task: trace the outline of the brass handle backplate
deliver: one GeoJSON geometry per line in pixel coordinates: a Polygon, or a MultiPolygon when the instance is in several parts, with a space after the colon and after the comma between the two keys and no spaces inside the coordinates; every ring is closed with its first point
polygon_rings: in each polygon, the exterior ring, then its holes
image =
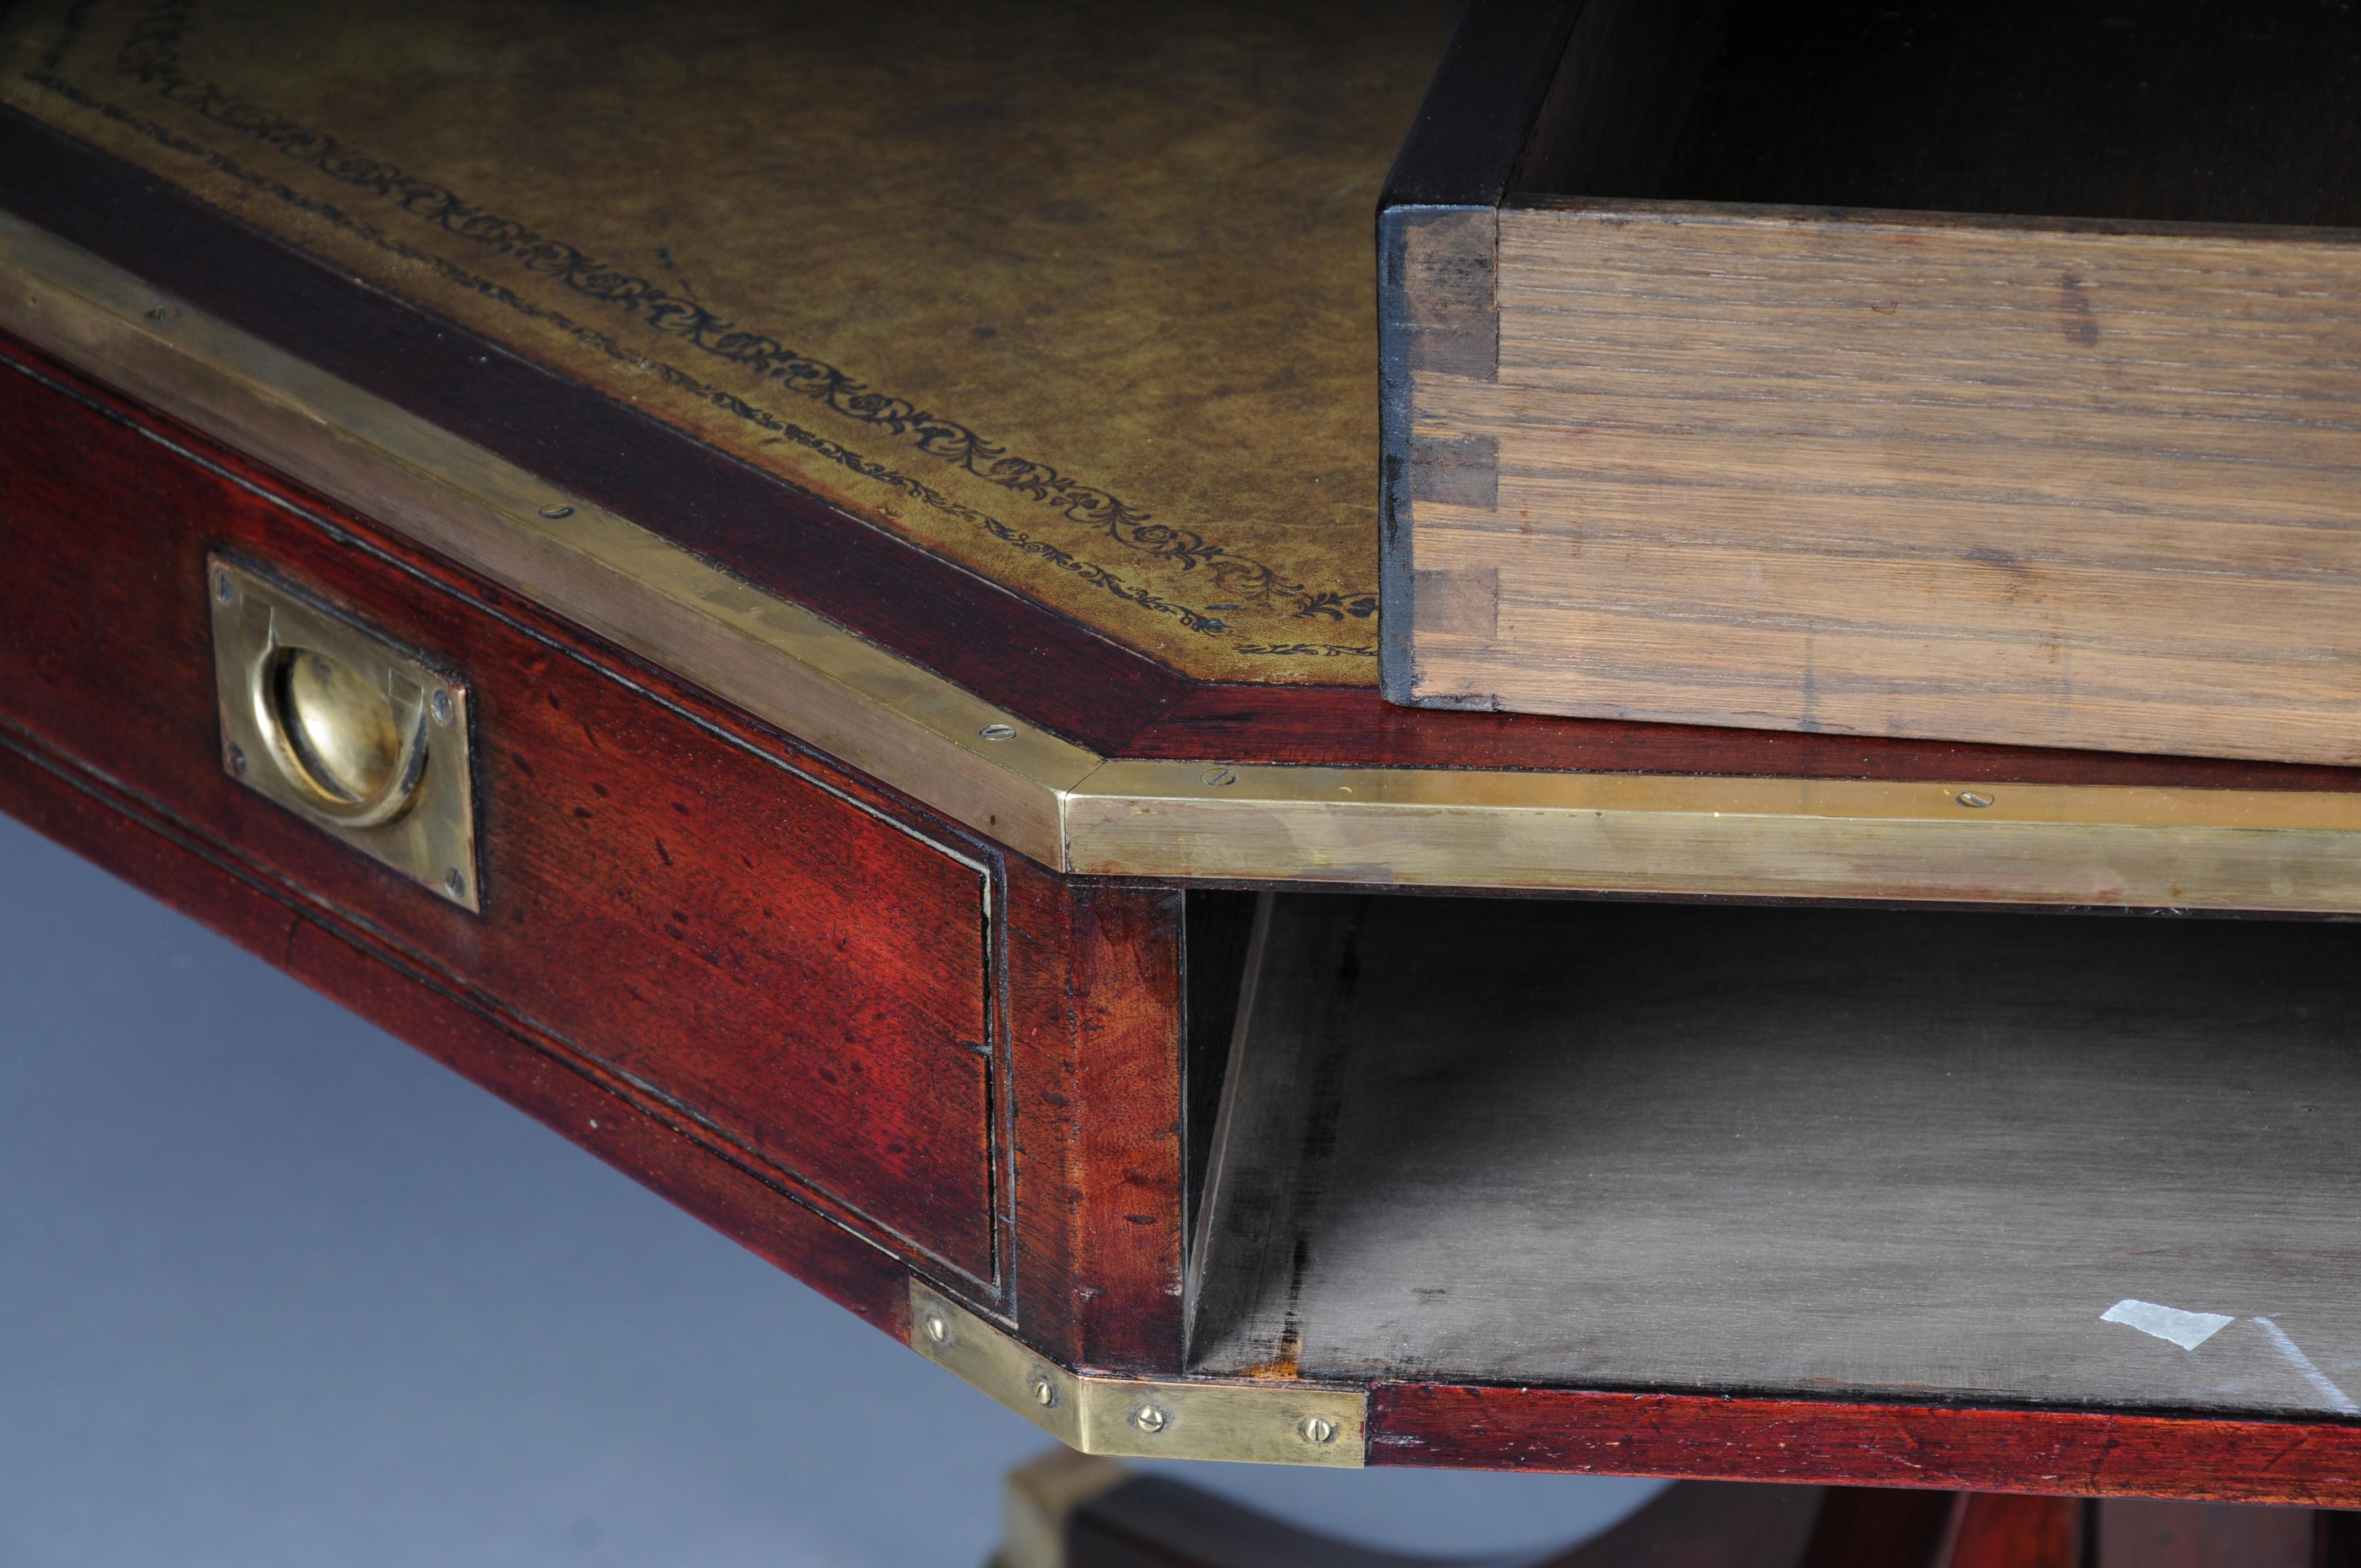
{"type": "Polygon", "coordinates": [[[468,748],[470,709],[467,685],[307,594],[218,556],[208,560],[205,591],[211,607],[224,765],[241,783],[473,913],[481,909],[468,748]]]}

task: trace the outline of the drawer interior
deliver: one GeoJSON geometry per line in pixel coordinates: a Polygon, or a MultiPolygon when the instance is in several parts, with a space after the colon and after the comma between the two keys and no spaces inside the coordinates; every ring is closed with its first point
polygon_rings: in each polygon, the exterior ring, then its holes
{"type": "Polygon", "coordinates": [[[1284,894],[1263,900],[1250,947],[1193,1264],[1191,1358],[1204,1372],[2361,1414],[2361,929],[2337,924],[1284,894]]]}
{"type": "Polygon", "coordinates": [[[2003,0],[1975,7],[1920,0],[1826,0],[1796,6],[1759,0],[1596,0],[1585,8],[1514,182],[1525,193],[2113,219],[2354,226],[2361,214],[2361,10],[2335,0],[2003,0]]]}

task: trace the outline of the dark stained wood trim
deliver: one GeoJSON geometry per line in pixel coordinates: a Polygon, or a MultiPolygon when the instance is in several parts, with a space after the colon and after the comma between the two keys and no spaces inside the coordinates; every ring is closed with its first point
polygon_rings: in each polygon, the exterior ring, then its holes
{"type": "Polygon", "coordinates": [[[1404,708],[1384,701],[1374,687],[1204,684],[1126,740],[1126,754],[1142,758],[1317,765],[1776,776],[1839,779],[2193,787],[2258,790],[2345,791],[2361,788],[2361,770],[2333,767],[1647,723],[1404,708]]]}
{"type": "Polygon", "coordinates": [[[1505,194],[1583,5],[1582,0],[1472,0],[1465,9],[1386,181],[1379,206],[1497,206],[1505,194]]]}
{"type": "Polygon", "coordinates": [[[2350,1508],[2361,1505],[2361,1420],[2272,1420],[2091,1411],[1847,1402],[1380,1382],[1371,1390],[1369,1463],[1399,1464],[2015,1492],[2063,1496],[2136,1496],[2350,1508]]]}

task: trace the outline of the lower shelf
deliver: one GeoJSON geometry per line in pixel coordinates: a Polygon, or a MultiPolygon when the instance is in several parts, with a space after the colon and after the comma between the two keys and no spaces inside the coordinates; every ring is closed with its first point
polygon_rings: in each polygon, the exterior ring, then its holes
{"type": "Polygon", "coordinates": [[[2361,930],[2326,924],[1499,901],[1273,894],[1258,916],[1194,1263],[1191,1359],[1197,1371],[2075,1405],[2323,1416],[2361,1411],[2361,930]]]}

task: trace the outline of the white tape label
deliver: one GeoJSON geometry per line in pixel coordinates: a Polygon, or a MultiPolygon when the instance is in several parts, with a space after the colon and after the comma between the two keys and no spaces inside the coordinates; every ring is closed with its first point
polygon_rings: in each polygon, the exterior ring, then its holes
{"type": "Polygon", "coordinates": [[[2101,1315],[2102,1321],[2119,1323],[2179,1345],[2185,1350],[2194,1350],[2235,1320],[2233,1316],[2206,1312],[2192,1312],[2135,1299],[2123,1299],[2101,1315]]]}

